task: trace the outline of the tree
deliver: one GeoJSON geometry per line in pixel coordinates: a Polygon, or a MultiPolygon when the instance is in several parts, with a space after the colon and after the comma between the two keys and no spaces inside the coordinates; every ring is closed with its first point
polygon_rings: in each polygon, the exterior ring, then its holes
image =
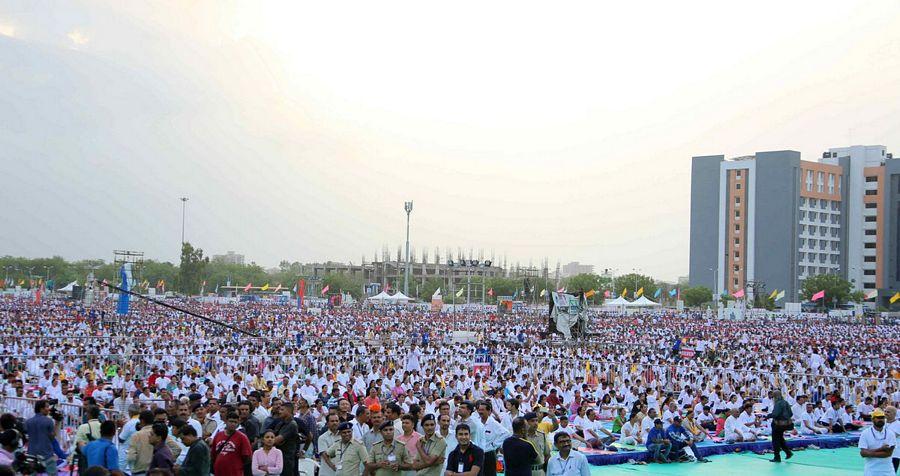
{"type": "Polygon", "coordinates": [[[583,273],[571,277],[566,280],[565,286],[569,292],[589,291],[594,290],[595,294],[589,299],[589,303],[596,304],[602,303],[603,299],[603,281],[600,276],[592,273],[583,273]]]}
{"type": "Polygon", "coordinates": [[[686,306],[691,307],[696,307],[712,301],[713,295],[712,290],[703,286],[695,286],[684,288],[681,292],[681,296],[686,306]]]}
{"type": "Polygon", "coordinates": [[[179,269],[177,286],[181,293],[188,295],[199,293],[201,279],[204,275],[206,265],[209,261],[208,257],[204,257],[202,249],[193,247],[189,242],[185,242],[182,247],[181,262],[179,269]]]}
{"type": "Polygon", "coordinates": [[[643,287],[643,294],[649,297],[654,295],[658,287],[652,277],[647,276],[636,273],[630,273],[619,276],[615,279],[614,295],[620,295],[622,290],[627,288],[629,294],[625,297],[630,299],[634,297],[634,293],[643,287]]]}
{"type": "Polygon", "coordinates": [[[428,302],[430,301],[432,296],[438,288],[441,288],[441,292],[444,297],[449,293],[449,289],[444,288],[444,281],[438,278],[430,277],[425,280],[424,284],[419,286],[419,299],[428,302]]]}
{"type": "Polygon", "coordinates": [[[834,307],[848,301],[851,297],[852,285],[849,281],[836,274],[822,274],[809,277],[802,284],[800,295],[804,300],[810,300],[814,294],[824,290],[825,294],[825,298],[815,301],[821,305],[834,307]]]}
{"type": "Polygon", "coordinates": [[[329,289],[328,294],[341,292],[350,293],[356,300],[362,297],[364,282],[363,278],[351,275],[346,273],[332,272],[323,277],[322,282],[322,288],[328,285],[329,289]]]}

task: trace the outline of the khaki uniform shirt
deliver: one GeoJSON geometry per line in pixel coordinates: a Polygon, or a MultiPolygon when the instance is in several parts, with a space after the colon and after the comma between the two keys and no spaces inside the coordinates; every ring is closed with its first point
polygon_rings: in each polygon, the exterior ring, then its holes
{"type": "Polygon", "coordinates": [[[361,473],[361,467],[369,457],[364,445],[352,439],[349,443],[344,443],[340,441],[335,442],[326,452],[337,468],[335,474],[338,476],[359,476],[361,473]]]}
{"type": "MultiPolygon", "coordinates": [[[[371,453],[369,453],[367,463],[380,463],[385,461],[398,464],[408,464],[412,463],[412,459],[406,449],[405,445],[393,439],[389,447],[384,441],[374,443],[371,453]]],[[[395,471],[389,468],[378,468],[373,475],[378,476],[400,476],[403,471],[399,469],[395,471]]]]}
{"type": "MultiPolygon", "coordinates": [[[[440,476],[444,473],[445,455],[447,445],[445,440],[436,433],[430,438],[422,437],[421,442],[425,454],[431,456],[440,456],[439,463],[433,466],[416,471],[416,476],[440,476]]],[[[419,460],[417,455],[415,460],[419,460]]]]}

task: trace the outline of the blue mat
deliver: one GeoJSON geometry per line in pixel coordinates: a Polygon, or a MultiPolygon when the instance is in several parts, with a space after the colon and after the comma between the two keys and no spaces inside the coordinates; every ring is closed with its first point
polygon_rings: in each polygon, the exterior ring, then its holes
{"type": "MultiPolygon", "coordinates": [[[[789,448],[804,448],[810,445],[815,445],[822,449],[829,449],[846,447],[858,442],[860,431],[833,435],[809,436],[802,438],[786,439],[789,448]]],[[[696,445],[702,457],[734,453],[736,450],[752,452],[770,450],[772,446],[771,439],[761,441],[738,443],[716,443],[705,441],[696,445]]],[[[605,455],[586,454],[589,463],[598,466],[624,464],[630,460],[639,461],[650,461],[650,453],[646,450],[639,450],[631,451],[619,449],[618,453],[605,455]]]]}

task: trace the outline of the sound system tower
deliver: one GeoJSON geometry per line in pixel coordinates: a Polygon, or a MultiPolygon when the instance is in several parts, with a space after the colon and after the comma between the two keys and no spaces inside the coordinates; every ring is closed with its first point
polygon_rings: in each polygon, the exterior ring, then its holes
{"type": "Polygon", "coordinates": [[[83,287],[78,285],[74,285],[72,289],[72,295],[71,295],[73,300],[79,300],[83,299],[84,293],[84,289],[83,287]]]}

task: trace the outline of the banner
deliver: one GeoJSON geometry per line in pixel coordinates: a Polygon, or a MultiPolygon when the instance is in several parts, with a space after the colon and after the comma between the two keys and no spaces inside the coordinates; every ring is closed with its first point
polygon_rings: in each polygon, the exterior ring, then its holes
{"type": "MultiPolygon", "coordinates": [[[[120,292],[117,307],[117,315],[127,315],[129,310],[130,295],[126,292],[120,292]]],[[[120,287],[125,291],[129,291],[130,281],[129,277],[130,271],[130,263],[126,263],[121,266],[120,271],[121,282],[120,287]],[[126,271],[126,265],[128,268],[126,271]]]]}

